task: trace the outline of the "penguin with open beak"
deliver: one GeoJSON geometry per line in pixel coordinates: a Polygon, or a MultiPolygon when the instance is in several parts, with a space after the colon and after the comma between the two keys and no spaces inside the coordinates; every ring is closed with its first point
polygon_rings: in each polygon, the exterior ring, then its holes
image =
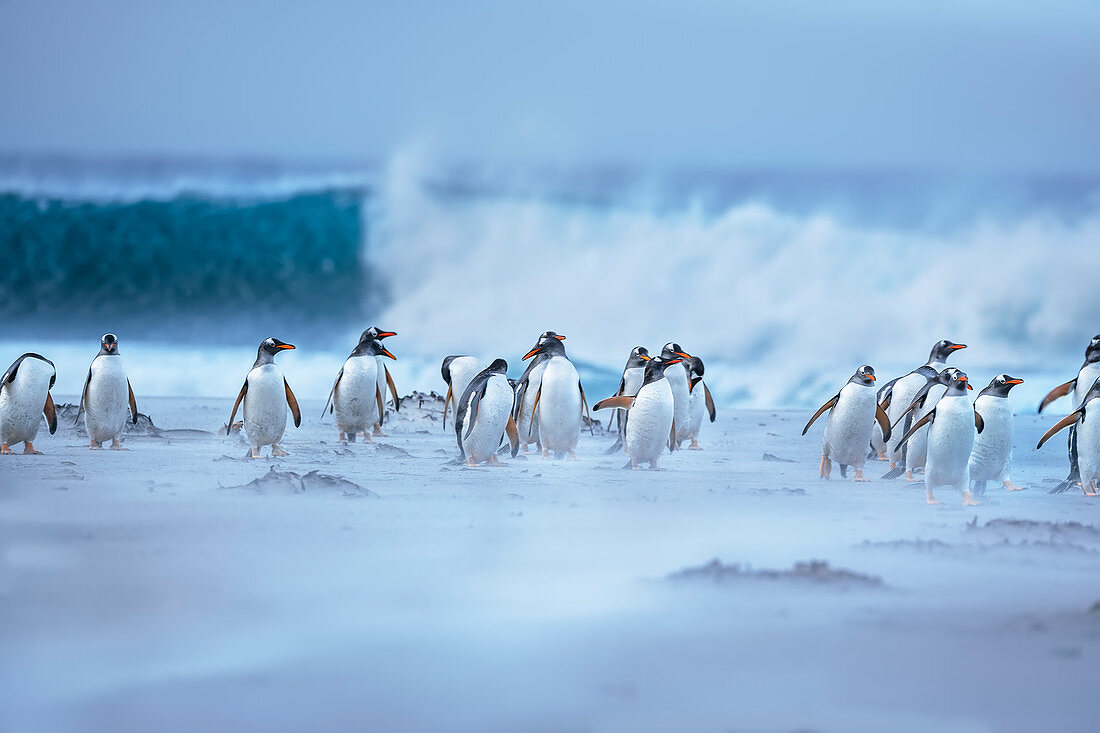
{"type": "Polygon", "coordinates": [[[625,424],[624,445],[630,460],[626,466],[637,470],[643,463],[648,463],[651,470],[657,470],[660,456],[665,448],[672,451],[675,445],[674,401],[669,381],[666,377],[666,369],[681,363],[683,358],[676,356],[668,359],[658,356],[649,360],[646,364],[641,385],[634,396],[618,394],[596,403],[593,410],[614,409],[628,412],[630,418],[625,424]]]}

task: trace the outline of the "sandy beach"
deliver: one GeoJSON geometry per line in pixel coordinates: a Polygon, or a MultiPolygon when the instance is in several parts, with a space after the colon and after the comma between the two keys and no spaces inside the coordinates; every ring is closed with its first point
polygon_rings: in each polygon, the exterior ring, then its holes
{"type": "Polygon", "coordinates": [[[1051,497],[1044,489],[1064,476],[1064,448],[1030,448],[1056,417],[1018,416],[1015,480],[1029,489],[1014,495],[992,487],[977,508],[964,508],[958,495],[941,489],[942,507],[925,506],[922,485],[877,481],[865,485],[817,479],[821,427],[802,439],[803,411],[726,411],[703,430],[704,451],[670,454],[659,472],[621,470],[623,456],[603,456],[609,437],[583,435],[576,462],[519,457],[496,469],[456,467],[453,432],[441,432],[438,402],[410,400],[374,443],[340,446],[333,425],[318,420],[320,401],[303,401],[303,428],[287,432],[287,459],[248,461],[242,440],[220,435],[231,400],[144,399],[156,430],[142,424],[124,442],[127,452],[90,451],[67,416],[55,436],[39,436],[43,456],[5,456],[0,462],[0,638],[0,727],[7,731],[130,730],[794,731],[888,730],[993,731],[1046,729],[1093,731],[1100,706],[1092,689],[1100,651],[1100,503],[1075,493],[1051,497]]]}

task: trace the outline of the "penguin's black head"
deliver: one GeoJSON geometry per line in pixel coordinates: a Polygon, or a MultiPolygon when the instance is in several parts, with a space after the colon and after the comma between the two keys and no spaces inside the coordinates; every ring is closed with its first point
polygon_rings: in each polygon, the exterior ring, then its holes
{"type": "Polygon", "coordinates": [[[941,340],[934,345],[929,356],[929,362],[943,362],[955,351],[967,348],[965,344],[959,344],[946,340],[941,340]]]}
{"type": "Polygon", "coordinates": [[[377,326],[372,326],[363,332],[360,338],[361,343],[369,337],[380,341],[388,337],[397,335],[396,332],[380,330],[377,326]]]}
{"type": "Polygon", "coordinates": [[[849,381],[858,384],[865,386],[872,386],[876,380],[874,369],[868,365],[863,365],[858,368],[849,381]]]}
{"type": "Polygon", "coordinates": [[[550,331],[545,331],[538,339],[539,343],[549,340],[553,339],[554,340],[562,341],[567,338],[563,335],[557,334],[556,332],[550,331]]]}
{"type": "Polygon", "coordinates": [[[683,359],[680,357],[674,357],[666,359],[660,355],[649,360],[646,364],[643,379],[643,384],[647,384],[654,381],[664,378],[664,373],[665,369],[673,364],[682,363],[683,359]]]}
{"type": "Polygon", "coordinates": [[[489,365],[488,370],[495,373],[503,374],[507,372],[508,366],[507,361],[501,358],[497,358],[489,365]]]}
{"type": "Polygon", "coordinates": [[[627,368],[643,367],[650,359],[647,348],[640,346],[636,346],[631,352],[628,358],[627,368]]]}
{"type": "Polygon", "coordinates": [[[1086,349],[1085,358],[1086,363],[1094,363],[1100,360],[1100,334],[1093,337],[1089,345],[1086,349]]]}
{"type": "Polygon", "coordinates": [[[559,355],[564,356],[566,352],[562,341],[565,337],[549,331],[543,334],[539,339],[537,343],[523,358],[524,361],[538,354],[545,354],[549,356],[559,355]]]}
{"type": "Polygon", "coordinates": [[[259,351],[273,356],[278,353],[285,350],[292,350],[296,347],[292,345],[273,338],[267,338],[259,345],[259,351]]]}
{"type": "MultiPolygon", "coordinates": [[[[936,376],[929,380],[930,383],[935,383],[950,386],[957,375],[962,373],[964,377],[967,376],[956,367],[951,366],[943,368],[936,376]]],[[[973,388],[966,380],[966,388],[972,390],[973,388]]]]}
{"type": "Polygon", "coordinates": [[[678,357],[682,360],[690,359],[691,358],[690,354],[686,353],[678,343],[670,342],[665,344],[660,355],[664,359],[674,359],[678,357]]]}
{"type": "Polygon", "coordinates": [[[983,389],[979,396],[984,395],[989,395],[999,397],[1007,397],[1011,389],[1015,386],[1022,383],[1022,379],[1016,378],[1006,374],[1000,374],[993,378],[987,387],[983,389]]]}
{"type": "MultiPolygon", "coordinates": [[[[947,385],[947,394],[952,395],[965,395],[967,390],[972,388],[969,384],[967,374],[956,369],[949,374],[947,385]]],[[[940,373],[947,373],[947,369],[940,373]]]]}
{"type": "Polygon", "coordinates": [[[702,359],[696,356],[693,356],[684,361],[687,366],[692,377],[702,377],[704,374],[704,365],[702,359]]]}
{"type": "Polygon", "coordinates": [[[118,354],[118,341],[116,336],[111,333],[105,333],[101,339],[101,354],[118,354]]]}

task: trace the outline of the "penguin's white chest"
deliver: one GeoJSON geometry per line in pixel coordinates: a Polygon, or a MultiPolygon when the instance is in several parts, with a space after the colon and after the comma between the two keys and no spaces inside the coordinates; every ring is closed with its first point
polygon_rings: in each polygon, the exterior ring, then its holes
{"type": "Polygon", "coordinates": [[[648,462],[656,460],[667,446],[671,432],[674,410],[674,400],[672,391],[667,379],[660,379],[641,387],[629,412],[629,418],[625,432],[625,442],[626,452],[634,462],[648,462]]]}
{"type": "Polygon", "coordinates": [[[875,389],[871,386],[849,383],[842,388],[836,405],[831,409],[823,438],[823,454],[838,463],[859,468],[864,465],[869,447],[873,427],[877,401],[875,389]]]}
{"type": "Polygon", "coordinates": [[[689,386],[687,372],[680,363],[667,366],[664,372],[672,393],[674,402],[674,419],[677,431],[677,441],[687,440],[687,430],[690,419],[689,386]]]}
{"type": "Polygon", "coordinates": [[[122,357],[118,355],[96,356],[91,365],[89,381],[85,398],[85,425],[89,438],[99,443],[117,438],[123,431],[129,411],[129,392],[127,378],[122,357]]]}
{"type": "Polygon", "coordinates": [[[1089,482],[1095,481],[1100,483],[1100,399],[1092,399],[1085,405],[1085,413],[1077,425],[1077,440],[1079,467],[1082,482],[1087,486],[1089,482]]]}
{"type": "MultiPolygon", "coordinates": [[[[891,391],[891,400],[887,413],[892,425],[896,423],[904,412],[911,404],[916,394],[927,381],[925,377],[919,374],[910,374],[898,379],[891,391]]],[[[891,438],[887,444],[890,460],[898,460],[897,447],[905,431],[901,429],[903,424],[898,424],[891,434],[891,438]]]]}
{"type": "Polygon", "coordinates": [[[1078,408],[1087,393],[1091,387],[1100,376],[1100,362],[1086,364],[1080,371],[1075,386],[1072,398],[1073,402],[1072,409],[1078,408]]]}
{"type": "Polygon", "coordinates": [[[547,361],[545,369],[542,375],[537,419],[539,440],[543,448],[555,451],[574,450],[578,441],[581,422],[581,402],[579,382],[579,376],[575,368],[567,358],[560,356],[555,356],[547,361]]]}
{"type": "Polygon", "coordinates": [[[644,377],[644,367],[632,367],[624,370],[623,377],[623,390],[622,394],[626,396],[632,396],[637,395],[643,383],[644,377]]]}
{"type": "Polygon", "coordinates": [[[279,368],[273,364],[267,364],[252,369],[247,376],[248,390],[244,399],[244,429],[250,445],[255,448],[279,443],[286,428],[287,402],[283,374],[279,368]]]}
{"type": "Polygon", "coordinates": [[[485,395],[479,400],[476,416],[473,411],[473,393],[466,404],[465,423],[462,427],[463,449],[466,456],[477,462],[488,460],[500,446],[513,405],[513,392],[511,386],[503,375],[493,375],[486,381],[485,395]],[[473,421],[471,430],[469,422],[473,421]]]}
{"type": "Polygon", "coordinates": [[[694,388],[690,388],[688,400],[688,421],[683,431],[677,431],[687,439],[697,439],[701,428],[706,410],[704,385],[702,381],[696,384],[694,388]]]}
{"type": "Polygon", "coordinates": [[[35,439],[42,419],[42,415],[54,370],[49,364],[38,359],[25,358],[19,366],[13,383],[0,385],[0,441],[9,445],[35,439]]]}
{"type": "Polygon", "coordinates": [[[454,399],[457,403],[474,377],[484,368],[476,357],[464,356],[452,360],[449,369],[451,378],[450,387],[454,399]]]}
{"type": "MultiPolygon", "coordinates": [[[[906,452],[906,468],[912,470],[925,466],[927,459],[927,449],[928,427],[923,427],[910,438],[906,452]]],[[[910,425],[914,424],[934,409],[938,402],[946,392],[946,385],[934,384],[929,388],[922,407],[916,408],[911,412],[913,416],[910,425]]]]}
{"type": "MultiPolygon", "coordinates": [[[[342,373],[333,395],[333,414],[338,429],[345,433],[354,433],[365,432],[379,420],[377,401],[378,381],[376,356],[352,356],[345,362],[342,373]]],[[[285,410],[283,414],[285,428],[285,410]]]]}
{"type": "Polygon", "coordinates": [[[994,480],[1003,482],[1009,478],[1008,474],[1011,463],[1013,438],[1013,417],[1010,403],[1006,398],[987,395],[980,395],[975,402],[975,408],[984,420],[984,427],[982,433],[976,435],[969,462],[970,479],[974,481],[983,481],[994,480]]]}
{"type": "Polygon", "coordinates": [[[973,408],[967,396],[944,396],[937,405],[935,418],[929,430],[926,469],[926,483],[930,488],[938,486],[951,485],[963,491],[969,491],[969,479],[968,464],[976,433],[973,408]]]}

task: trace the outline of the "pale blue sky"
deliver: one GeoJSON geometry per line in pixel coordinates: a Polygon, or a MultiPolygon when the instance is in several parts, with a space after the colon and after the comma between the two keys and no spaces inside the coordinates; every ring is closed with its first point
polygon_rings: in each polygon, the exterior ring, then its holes
{"type": "Polygon", "coordinates": [[[1044,3],[821,1],[756,2],[375,2],[14,2],[0,0],[0,151],[352,158],[382,158],[411,147],[446,160],[579,164],[602,163],[824,167],[918,167],[973,171],[1097,171],[1100,167],[1100,3],[1059,0],[1044,3]]]}

